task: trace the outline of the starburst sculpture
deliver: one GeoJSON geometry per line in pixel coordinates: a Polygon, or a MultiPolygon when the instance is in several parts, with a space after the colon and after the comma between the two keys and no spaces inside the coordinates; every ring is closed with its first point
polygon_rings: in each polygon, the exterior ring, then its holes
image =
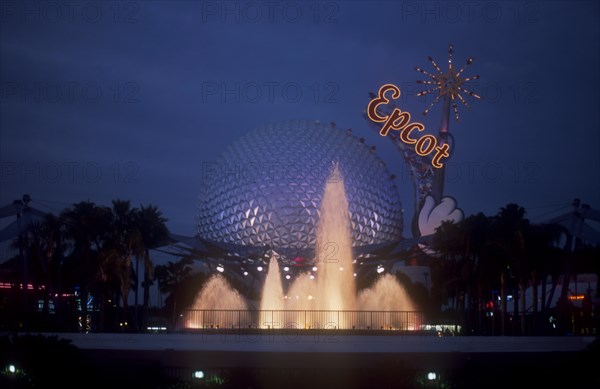
{"type": "Polygon", "coordinates": [[[449,104],[447,110],[451,104],[457,122],[459,118],[458,108],[456,102],[457,98],[465,107],[469,108],[469,105],[462,94],[470,96],[480,100],[480,96],[466,88],[465,84],[470,81],[479,79],[479,75],[468,77],[463,77],[462,75],[465,69],[473,63],[473,58],[469,57],[463,67],[457,71],[453,65],[453,45],[449,45],[449,51],[448,70],[444,73],[431,56],[427,56],[438,74],[433,74],[417,66],[414,68],[419,72],[429,77],[432,80],[416,80],[417,84],[423,84],[432,86],[430,89],[416,93],[419,97],[433,92],[437,92],[436,96],[422,114],[427,115],[431,108],[443,98],[447,100],[449,104]]]}

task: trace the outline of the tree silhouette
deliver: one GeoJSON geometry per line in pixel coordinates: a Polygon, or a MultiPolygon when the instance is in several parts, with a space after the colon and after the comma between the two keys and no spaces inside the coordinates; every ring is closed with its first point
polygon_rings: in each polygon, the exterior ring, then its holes
{"type": "MultiPolygon", "coordinates": [[[[150,288],[153,278],[153,264],[150,254],[150,250],[165,245],[169,242],[169,232],[166,224],[167,220],[155,205],[150,205],[146,206],[142,205],[137,213],[136,224],[140,234],[142,248],[140,252],[144,266],[144,273],[143,288],[144,288],[143,301],[142,325],[145,329],[148,316],[148,312],[150,288]]],[[[140,255],[135,258],[139,264],[140,255]]]]}

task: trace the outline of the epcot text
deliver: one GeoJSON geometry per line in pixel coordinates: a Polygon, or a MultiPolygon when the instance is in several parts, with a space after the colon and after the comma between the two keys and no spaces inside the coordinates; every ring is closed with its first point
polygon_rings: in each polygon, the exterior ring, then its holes
{"type": "Polygon", "coordinates": [[[444,165],[440,162],[443,157],[448,157],[449,144],[437,145],[439,140],[433,135],[428,134],[416,139],[411,137],[411,134],[415,129],[420,132],[424,130],[425,126],[421,123],[417,122],[410,122],[411,116],[409,112],[402,112],[399,108],[395,108],[389,116],[381,116],[377,111],[377,107],[382,104],[387,104],[390,100],[385,97],[386,92],[392,90],[392,99],[398,99],[401,93],[399,88],[392,84],[385,84],[379,89],[378,96],[371,100],[368,105],[367,112],[369,119],[375,122],[383,122],[384,124],[380,131],[380,135],[387,136],[390,130],[400,131],[400,138],[404,144],[414,145],[415,151],[419,156],[426,156],[430,154],[435,150],[435,154],[432,159],[431,163],[436,168],[440,168],[444,165]]]}

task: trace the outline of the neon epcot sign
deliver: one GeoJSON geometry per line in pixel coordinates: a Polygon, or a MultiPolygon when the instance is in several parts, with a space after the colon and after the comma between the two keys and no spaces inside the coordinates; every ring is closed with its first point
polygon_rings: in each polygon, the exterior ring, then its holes
{"type": "Polygon", "coordinates": [[[422,123],[416,122],[411,122],[411,116],[409,112],[395,108],[389,116],[382,116],[377,112],[377,107],[382,104],[386,104],[391,100],[386,97],[386,93],[390,91],[392,99],[398,99],[401,93],[399,88],[392,84],[385,84],[379,88],[378,96],[369,102],[367,110],[367,114],[370,120],[379,123],[384,123],[380,131],[381,136],[387,136],[390,130],[400,131],[399,137],[402,142],[409,145],[414,145],[415,152],[420,156],[427,156],[435,152],[431,161],[433,167],[438,168],[443,167],[442,158],[448,158],[450,145],[446,143],[438,146],[438,139],[433,135],[427,134],[415,139],[411,135],[415,129],[419,132],[424,131],[425,127],[422,123]]]}

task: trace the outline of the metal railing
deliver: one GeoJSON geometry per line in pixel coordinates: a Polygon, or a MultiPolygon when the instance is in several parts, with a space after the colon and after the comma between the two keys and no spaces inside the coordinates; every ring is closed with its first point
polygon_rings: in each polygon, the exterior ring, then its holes
{"type": "Polygon", "coordinates": [[[379,330],[414,331],[422,329],[424,322],[423,312],[417,311],[343,311],[321,310],[198,310],[193,309],[182,312],[174,326],[174,331],[180,331],[200,329],[292,329],[296,330],[307,329],[358,330],[379,330]]]}

